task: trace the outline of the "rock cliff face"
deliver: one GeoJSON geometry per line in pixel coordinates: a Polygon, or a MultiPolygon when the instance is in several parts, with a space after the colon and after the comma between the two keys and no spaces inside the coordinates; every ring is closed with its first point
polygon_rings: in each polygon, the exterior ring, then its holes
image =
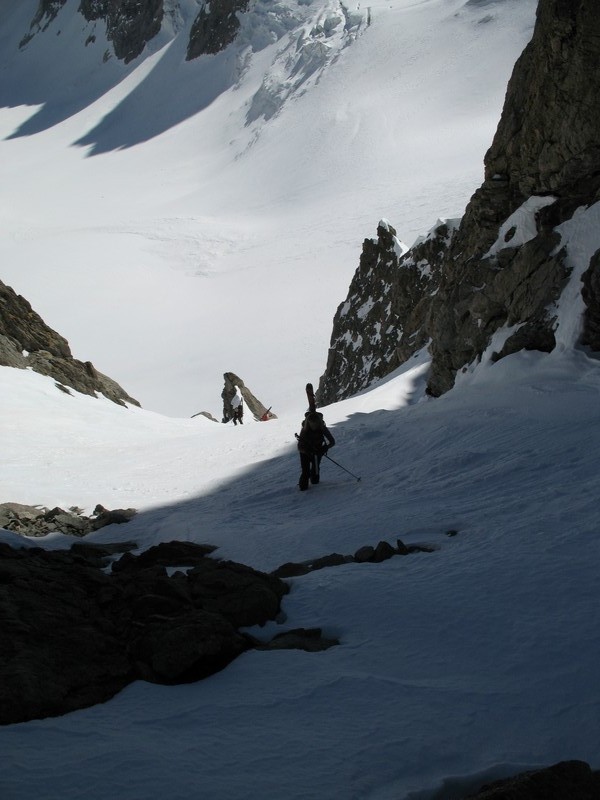
{"type": "MultiPolygon", "coordinates": [[[[452,388],[457,371],[479,359],[502,328],[492,361],[523,348],[550,351],[555,347],[556,305],[571,271],[557,226],[572,218],[577,209],[590,206],[600,200],[600,142],[597,131],[600,120],[600,20],[594,0],[540,0],[533,38],[514,67],[497,133],[485,158],[485,181],[473,196],[457,231],[426,263],[428,281],[406,281],[403,265],[420,264],[420,243],[400,259],[390,275],[391,256],[373,258],[373,272],[365,281],[367,243],[347,301],[337,312],[328,363],[317,394],[321,403],[340,399],[384,376],[429,340],[432,364],[427,391],[436,396],[452,388]],[[368,314],[357,320],[358,312],[373,295],[380,300],[395,293],[397,299],[377,321],[387,340],[387,355],[373,361],[373,330],[368,314]],[[342,319],[355,309],[353,326],[344,332],[342,319]],[[384,295],[381,287],[397,276],[384,295]],[[355,346],[352,352],[345,344],[349,337],[355,346]]],[[[582,295],[586,305],[582,343],[600,350],[600,260],[596,252],[583,278],[582,295]]]]}
{"type": "Polygon", "coordinates": [[[103,19],[106,23],[107,38],[112,42],[116,57],[127,63],[134,59],[141,54],[147,42],[154,38],[160,31],[164,13],[163,0],[145,0],[141,2],[137,0],[81,0],[79,10],[88,21],[103,19]]]}
{"type": "MultiPolygon", "coordinates": [[[[106,36],[113,46],[115,56],[127,64],[143,52],[146,45],[160,32],[165,13],[165,0],[80,0],[78,11],[90,22],[100,20],[106,23],[106,36]]],[[[187,59],[191,60],[203,54],[213,54],[219,52],[233,42],[239,27],[237,13],[247,10],[249,0],[218,0],[203,3],[190,29],[187,59]]],[[[21,42],[22,48],[39,32],[45,30],[65,4],[67,0],[41,0],[28,32],[21,42]]]]}
{"type": "MultiPolygon", "coordinates": [[[[159,33],[164,15],[163,0],[145,0],[141,3],[137,0],[81,0],[78,10],[88,21],[105,20],[107,37],[113,44],[115,55],[126,63],[139,56],[147,43],[159,33]]],[[[31,23],[29,31],[21,42],[21,47],[25,47],[37,32],[44,31],[54,19],[65,4],[67,0],[40,0],[37,11],[31,23]]]]}
{"type": "Polygon", "coordinates": [[[425,317],[432,298],[439,286],[441,265],[456,227],[456,220],[438,221],[433,230],[409,251],[397,238],[395,229],[385,220],[380,220],[376,239],[365,239],[359,265],[350,286],[347,299],[337,308],[325,374],[321,378],[317,394],[320,404],[324,405],[354,394],[395,369],[415,352],[427,344],[425,317]]]}
{"type": "Polygon", "coordinates": [[[27,300],[0,281],[0,365],[24,369],[29,368],[44,375],[51,376],[66,391],[70,387],[82,393],[94,396],[96,392],[101,393],[114,402],[121,405],[128,403],[140,405],[138,401],[128,395],[122,387],[110,378],[97,371],[91,362],[82,362],[73,358],[68,342],[61,336],[45,324],[41,317],[33,310],[27,300]]]}
{"type": "Polygon", "coordinates": [[[203,54],[213,54],[219,52],[233,42],[240,25],[237,13],[246,10],[249,4],[249,0],[220,0],[220,2],[205,2],[194,22],[191,29],[186,59],[191,60],[203,54]]]}

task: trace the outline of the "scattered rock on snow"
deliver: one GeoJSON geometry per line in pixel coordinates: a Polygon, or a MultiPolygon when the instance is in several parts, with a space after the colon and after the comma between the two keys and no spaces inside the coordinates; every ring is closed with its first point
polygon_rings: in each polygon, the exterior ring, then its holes
{"type": "Polygon", "coordinates": [[[256,644],[255,649],[264,650],[299,649],[308,652],[320,652],[340,644],[338,638],[328,638],[323,636],[322,629],[318,628],[309,629],[303,628],[299,628],[277,634],[272,640],[266,643],[256,644]]]}
{"type": "Polygon", "coordinates": [[[390,558],[395,555],[406,555],[419,552],[434,552],[435,548],[427,545],[412,545],[408,547],[398,538],[396,548],[384,541],[380,541],[376,547],[367,545],[360,548],[352,555],[343,555],[336,553],[300,562],[286,562],[270,573],[280,578],[298,577],[320,569],[351,563],[379,563],[390,558]]]}
{"type": "Polygon", "coordinates": [[[27,505],[9,502],[0,504],[0,527],[27,536],[35,537],[44,536],[52,532],[58,532],[70,535],[82,537],[93,531],[111,524],[120,524],[130,521],[136,513],[134,508],[109,510],[100,505],[96,506],[93,515],[89,517],[83,515],[81,509],[74,507],[67,510],[57,507],[50,510],[44,507],[27,505]]]}

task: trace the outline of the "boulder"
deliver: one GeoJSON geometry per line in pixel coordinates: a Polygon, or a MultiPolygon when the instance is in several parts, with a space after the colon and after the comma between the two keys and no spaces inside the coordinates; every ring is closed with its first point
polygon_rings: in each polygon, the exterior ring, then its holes
{"type": "Polygon", "coordinates": [[[323,637],[322,629],[318,628],[311,629],[299,628],[277,634],[270,642],[256,645],[254,649],[264,650],[299,649],[308,652],[320,652],[340,644],[339,640],[334,637],[323,637]]]}
{"type": "Polygon", "coordinates": [[[181,542],[158,546],[136,557],[127,553],[107,571],[116,549],[108,545],[82,546],[66,551],[47,551],[40,548],[14,549],[0,542],[0,636],[4,644],[0,651],[0,725],[57,715],[105,701],[131,682],[139,679],[166,684],[189,682],[213,674],[254,644],[252,639],[239,631],[238,627],[262,624],[277,617],[288,585],[274,577],[233,562],[216,561],[207,555],[207,546],[181,542]],[[184,569],[169,577],[165,563],[176,563],[184,569]]]}
{"type": "Polygon", "coordinates": [[[236,387],[239,387],[246,406],[256,420],[275,419],[276,415],[259,401],[248,388],[242,379],[234,373],[227,371],[224,375],[224,387],[221,395],[223,402],[223,422],[227,422],[233,419],[233,408],[231,403],[236,391],[236,387]]]}
{"type": "Polygon", "coordinates": [[[375,553],[375,548],[371,546],[363,546],[357,550],[354,554],[354,560],[358,563],[365,563],[370,562],[373,560],[375,553]]]}

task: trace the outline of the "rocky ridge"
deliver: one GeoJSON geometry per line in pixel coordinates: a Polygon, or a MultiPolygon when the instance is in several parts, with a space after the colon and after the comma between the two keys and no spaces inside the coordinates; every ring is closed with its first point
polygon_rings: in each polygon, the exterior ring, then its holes
{"type": "Polygon", "coordinates": [[[12,288],[0,281],[0,366],[28,369],[53,378],[59,388],[68,394],[70,388],[87,395],[95,396],[99,393],[116,403],[123,406],[127,403],[139,406],[139,402],[133,398],[115,381],[98,371],[91,362],[81,362],[73,357],[67,340],[48,326],[34,310],[26,299],[16,294],[12,288]]]}
{"type": "MultiPolygon", "coordinates": [[[[106,33],[108,40],[112,43],[116,57],[128,63],[140,55],[147,43],[160,32],[164,14],[164,0],[145,0],[141,3],[134,0],[80,0],[78,10],[88,22],[103,20],[106,24],[106,33]]],[[[28,32],[20,42],[20,48],[25,47],[36,34],[44,32],[55,19],[67,0],[39,0],[39,5],[28,32]]],[[[92,33],[85,42],[90,45],[96,38],[92,33]]]]}
{"type": "Polygon", "coordinates": [[[364,240],[359,266],[352,280],[346,300],[338,307],[335,317],[325,373],[321,378],[317,393],[320,405],[325,405],[354,394],[370,385],[373,381],[388,374],[429,342],[425,324],[431,300],[440,286],[442,262],[456,229],[457,220],[440,220],[432,230],[409,250],[397,237],[396,231],[387,220],[380,220],[377,230],[377,238],[364,240]]]}
{"type": "MultiPolygon", "coordinates": [[[[360,263],[347,298],[336,313],[326,370],[319,384],[318,397],[322,404],[339,400],[381,378],[428,343],[432,359],[427,392],[436,397],[453,387],[457,371],[479,361],[492,342],[492,362],[521,349],[551,350],[556,346],[556,305],[572,270],[558,228],[578,211],[600,201],[600,146],[596,132],[600,117],[600,75],[597,65],[600,54],[600,20],[594,0],[540,0],[532,39],[515,65],[497,132],[485,159],[485,181],[473,196],[457,229],[441,232],[443,241],[424,257],[420,241],[407,254],[399,255],[390,233],[379,226],[377,244],[366,239],[360,263]]],[[[581,343],[595,350],[600,350],[600,296],[599,255],[596,251],[583,278],[582,295],[586,307],[581,343]]]]}
{"type": "MultiPolygon", "coordinates": [[[[81,0],[76,11],[89,23],[104,22],[107,37],[117,58],[127,64],[142,54],[149,43],[161,33],[168,18],[170,28],[176,29],[188,24],[186,60],[221,52],[236,40],[241,31],[244,13],[251,11],[255,18],[248,23],[243,42],[258,50],[280,39],[286,33],[302,24],[306,14],[295,12],[290,5],[270,0],[259,0],[251,5],[249,0],[203,0],[197,3],[198,11],[189,25],[178,0],[81,0]]],[[[291,52],[286,54],[286,60],[294,59],[293,72],[299,81],[306,65],[310,74],[329,58],[327,41],[341,32],[351,41],[367,18],[362,13],[350,11],[341,3],[317,19],[313,28],[300,32],[298,40],[291,43],[291,52]]],[[[68,0],[40,0],[28,31],[21,40],[20,47],[25,48],[35,36],[46,31],[59,14],[68,0]]],[[[85,45],[95,43],[96,35],[92,31],[85,40],[85,45]]],[[[299,7],[311,4],[299,2],[299,7]]],[[[274,87],[268,86],[264,90],[268,91],[274,87]]]]}

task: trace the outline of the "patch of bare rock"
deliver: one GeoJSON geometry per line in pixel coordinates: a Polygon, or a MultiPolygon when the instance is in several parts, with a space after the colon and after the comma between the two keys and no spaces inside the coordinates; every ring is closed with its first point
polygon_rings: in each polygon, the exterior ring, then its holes
{"type": "Polygon", "coordinates": [[[290,587],[279,578],[238,563],[214,558],[214,546],[180,542],[163,543],[134,556],[135,543],[100,545],[77,540],[69,550],[48,551],[38,547],[16,548],[0,542],[0,707],[0,725],[59,715],[106,701],[137,679],[160,684],[176,684],[195,681],[217,672],[246,650],[296,648],[315,653],[339,643],[323,637],[319,628],[285,631],[267,644],[240,630],[280,618],[282,598],[290,587]]]}
{"type": "Polygon", "coordinates": [[[41,537],[51,533],[57,532],[80,537],[111,524],[121,524],[129,521],[136,515],[136,509],[131,508],[109,510],[98,504],[91,516],[85,516],[81,510],[76,507],[72,507],[67,510],[58,507],[50,508],[7,502],[0,504],[0,527],[30,537],[41,537]]]}
{"type": "MultiPolygon", "coordinates": [[[[287,578],[304,575],[316,570],[352,563],[364,564],[369,563],[380,563],[397,555],[404,556],[414,553],[423,552],[432,553],[435,548],[429,545],[406,545],[402,540],[398,539],[395,547],[386,541],[381,541],[375,546],[368,545],[360,547],[354,554],[345,555],[334,553],[324,556],[299,562],[286,562],[271,573],[276,577],[287,578]]],[[[455,535],[456,531],[449,531],[447,535],[455,535]]]]}
{"type": "MultiPolygon", "coordinates": [[[[169,685],[195,681],[216,673],[248,649],[266,650],[297,649],[316,653],[340,643],[337,639],[324,636],[320,628],[301,628],[283,631],[267,642],[260,641],[242,629],[281,619],[281,601],[290,586],[282,579],[345,563],[378,563],[394,556],[433,550],[426,546],[407,546],[399,540],[394,548],[386,542],[360,548],[352,555],[333,554],[297,564],[288,563],[268,574],[238,563],[217,559],[214,546],[172,540],[134,555],[137,543],[101,544],[76,541],[70,549],[49,551],[38,547],[15,548],[0,542],[0,635],[5,645],[0,651],[0,725],[63,714],[107,700],[135,679],[169,685]]],[[[24,519],[28,511],[17,504],[5,504],[2,513],[24,519]]],[[[45,524],[61,518],[60,508],[44,514],[33,508],[38,515],[45,524]]]]}
{"type": "Polygon", "coordinates": [[[598,800],[600,796],[600,772],[592,770],[588,764],[582,761],[573,760],[560,762],[544,769],[524,772],[513,777],[482,786],[478,792],[467,796],[462,800],[598,800]]]}

